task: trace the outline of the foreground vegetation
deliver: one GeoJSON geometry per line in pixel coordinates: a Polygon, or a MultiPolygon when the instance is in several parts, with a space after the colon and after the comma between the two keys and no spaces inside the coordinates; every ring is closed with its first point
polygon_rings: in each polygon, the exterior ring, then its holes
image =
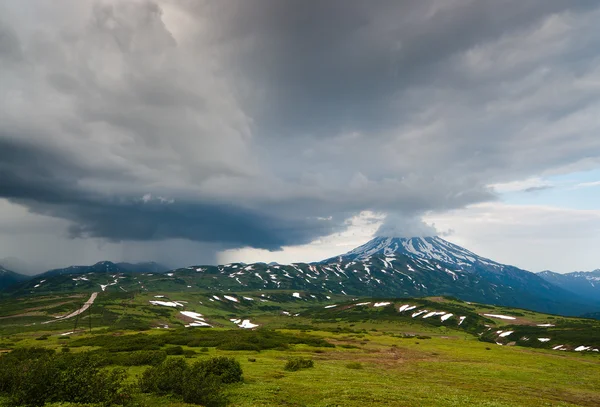
{"type": "MultiPolygon", "coordinates": [[[[583,319],[558,317],[521,310],[466,303],[452,299],[436,298],[389,301],[385,306],[355,306],[344,298],[334,297],[324,303],[294,300],[290,293],[265,294],[265,301],[242,303],[208,300],[209,294],[183,296],[179,293],[170,295],[185,304],[185,309],[202,313],[214,328],[187,328],[178,308],[148,306],[151,295],[101,295],[91,313],[82,317],[76,330],[73,320],[41,325],[18,324],[18,316],[0,326],[0,350],[6,352],[0,358],[0,404],[63,407],[86,405],[160,406],[227,405],[240,407],[261,406],[485,406],[490,407],[543,406],[597,406],[600,399],[600,354],[593,352],[559,352],[542,342],[521,345],[511,334],[501,338],[503,346],[491,342],[500,340],[489,333],[515,331],[515,335],[548,336],[560,341],[595,342],[596,322],[583,319]],[[442,309],[467,317],[462,325],[450,319],[444,322],[439,318],[418,319],[398,312],[398,307],[407,303],[433,310],[442,309]],[[253,330],[238,329],[230,318],[252,318],[260,327],[253,330]],[[515,320],[496,320],[485,317],[485,313],[513,316],[515,320]],[[87,318],[91,315],[94,323],[90,332],[87,318]]],[[[33,298],[21,308],[55,309],[69,299],[33,298]]],[[[13,310],[15,316],[24,314],[13,304],[0,304],[13,310]]],[[[256,299],[262,294],[246,294],[256,299]]]]}

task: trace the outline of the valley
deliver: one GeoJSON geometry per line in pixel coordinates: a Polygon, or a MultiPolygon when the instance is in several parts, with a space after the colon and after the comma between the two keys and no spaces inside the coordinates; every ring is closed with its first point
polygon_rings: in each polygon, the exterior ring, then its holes
{"type": "MultiPolygon", "coordinates": [[[[99,292],[93,305],[76,319],[58,319],[49,325],[31,320],[45,321],[80,305],[88,297],[81,295],[66,299],[62,296],[32,297],[15,306],[14,301],[1,301],[0,313],[15,316],[0,320],[1,351],[35,346],[73,353],[90,352],[116,356],[150,350],[158,352],[180,345],[188,363],[216,356],[233,357],[243,365],[244,381],[228,388],[229,406],[326,406],[330,405],[351,406],[371,405],[442,406],[476,405],[489,406],[596,406],[600,384],[600,321],[556,316],[520,309],[465,302],[457,299],[437,297],[401,299],[349,298],[342,295],[317,295],[307,292],[273,290],[264,292],[192,293],[183,291],[152,293],[99,292]],[[314,361],[314,368],[293,372],[284,371],[283,366],[290,357],[305,357],[314,361]],[[26,310],[40,313],[36,316],[22,316],[26,310]],[[546,343],[538,339],[551,338],[546,343]]],[[[139,394],[139,402],[149,406],[184,404],[169,398],[139,394]]],[[[131,381],[145,369],[144,365],[124,366],[131,381]]]]}
{"type": "MultiPolygon", "coordinates": [[[[598,309],[594,301],[586,301],[532,273],[483,258],[439,238],[377,239],[348,253],[318,263],[274,264],[231,264],[215,266],[195,266],[170,270],[152,265],[150,269],[108,262],[53,270],[12,286],[0,295],[0,352],[8,354],[40,347],[54,352],[58,361],[67,356],[91,358],[110,369],[124,368],[124,383],[134,384],[153,366],[184,360],[185,366],[219,357],[233,357],[243,369],[243,381],[227,385],[224,395],[231,406],[389,406],[596,406],[600,393],[600,320],[579,316],[598,309]],[[289,360],[310,360],[311,367],[289,372],[283,367],[289,360]]],[[[130,402],[142,406],[188,405],[174,395],[147,393],[138,386],[128,387],[130,402]]]]}

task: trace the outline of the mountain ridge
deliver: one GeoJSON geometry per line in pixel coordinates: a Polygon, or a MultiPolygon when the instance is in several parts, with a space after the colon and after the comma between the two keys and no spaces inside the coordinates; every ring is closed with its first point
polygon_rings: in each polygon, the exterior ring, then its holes
{"type": "Polygon", "coordinates": [[[31,277],[13,271],[6,268],[0,265],[0,290],[8,288],[25,281],[31,277]]]}
{"type": "Polygon", "coordinates": [[[600,300],[600,268],[592,271],[586,272],[579,271],[567,273],[558,273],[547,270],[537,273],[537,275],[549,282],[568,291],[575,293],[584,298],[594,301],[600,300]]]}
{"type": "Polygon", "coordinates": [[[193,266],[172,270],[166,273],[144,272],[132,273],[110,262],[101,262],[88,269],[75,267],[48,272],[20,286],[20,293],[52,292],[74,290],[137,290],[141,291],[194,290],[239,291],[284,289],[355,296],[416,297],[448,295],[469,301],[527,308],[556,314],[579,315],[600,310],[600,303],[583,300],[571,292],[556,286],[534,273],[487,259],[438,237],[420,238],[383,238],[379,237],[345,254],[319,262],[283,264],[255,263],[251,264],[235,263],[213,266],[193,266]]]}

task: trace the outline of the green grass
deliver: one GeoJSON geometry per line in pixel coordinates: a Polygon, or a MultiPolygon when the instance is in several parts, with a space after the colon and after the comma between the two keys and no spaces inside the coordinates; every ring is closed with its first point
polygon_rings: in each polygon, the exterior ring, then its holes
{"type": "MultiPolygon", "coordinates": [[[[118,351],[137,340],[129,338],[140,333],[124,326],[133,322],[151,326],[166,323],[178,329],[151,329],[144,332],[145,343],[162,350],[176,345],[195,352],[184,359],[190,363],[214,356],[234,357],[242,364],[244,381],[228,387],[230,406],[252,406],[486,406],[490,407],[545,406],[598,406],[600,398],[600,357],[597,353],[560,352],[542,348],[497,345],[479,341],[477,334],[456,326],[398,315],[397,306],[407,303],[420,304],[428,308],[445,308],[457,314],[470,315],[474,320],[482,313],[513,315],[526,324],[552,323],[558,326],[547,330],[565,329],[580,340],[587,330],[597,331],[599,322],[577,318],[565,318],[523,310],[475,304],[441,298],[394,300],[395,308],[324,309],[328,303],[344,304],[344,298],[336,297],[327,302],[295,301],[287,293],[266,304],[258,301],[235,304],[208,301],[209,293],[168,293],[160,292],[173,300],[187,301],[185,309],[202,313],[217,329],[184,329],[177,309],[148,306],[148,301],[155,298],[151,294],[131,295],[101,294],[92,312],[93,329],[91,334],[80,330],[66,339],[61,339],[59,333],[73,330],[73,320],[44,325],[20,325],[26,320],[16,317],[9,325],[0,325],[0,348],[39,346],[60,350],[66,346],[74,353],[107,347],[118,351]],[[242,342],[262,339],[261,335],[239,330],[228,319],[233,317],[245,317],[277,332],[270,337],[288,345],[259,350],[223,350],[221,338],[236,338],[242,342]],[[284,369],[286,362],[295,357],[313,359],[314,367],[291,372],[284,369]],[[313,346],[319,342],[292,339],[307,335],[335,344],[335,348],[313,346]],[[200,337],[198,346],[191,347],[181,338],[200,337]],[[297,317],[282,316],[279,310],[301,314],[297,317]],[[265,304],[280,308],[271,312],[260,308],[265,304]],[[49,334],[48,340],[35,340],[45,334],[49,334]],[[164,338],[180,338],[172,343],[164,338]],[[203,346],[209,347],[207,352],[200,351],[203,346]]],[[[168,397],[142,395],[142,402],[148,406],[182,406],[186,404],[168,397]]],[[[61,297],[35,298],[19,303],[22,308],[42,306],[52,310],[61,297]]],[[[472,327],[480,327],[490,322],[494,329],[504,329],[515,322],[494,320],[481,317],[472,327]]],[[[127,366],[128,381],[133,383],[148,366],[127,366]]],[[[18,314],[19,308],[12,304],[0,303],[0,310],[7,309],[18,314]]],[[[235,294],[237,298],[245,295],[258,299],[260,293],[235,294]]],[[[87,328],[87,314],[80,319],[80,327],[87,328]]]]}
{"type": "MultiPolygon", "coordinates": [[[[293,345],[288,350],[242,351],[223,351],[213,348],[206,353],[197,353],[190,361],[217,356],[235,357],[241,364],[244,372],[244,383],[229,387],[230,406],[271,406],[275,405],[296,406],[387,406],[391,405],[414,406],[596,406],[600,395],[600,357],[590,354],[564,353],[516,347],[489,346],[472,338],[448,337],[440,336],[425,340],[403,339],[378,332],[366,334],[360,338],[339,335],[324,331],[316,331],[312,333],[336,343],[355,344],[357,339],[369,340],[357,349],[335,348],[317,348],[305,345],[293,345]],[[314,360],[314,368],[289,373],[283,368],[290,357],[304,357],[314,360]],[[348,363],[360,363],[363,369],[348,369],[348,363]]],[[[146,403],[151,406],[184,404],[153,396],[144,396],[146,403]]],[[[131,381],[143,372],[146,367],[135,366],[128,369],[131,381]]],[[[53,347],[58,345],[50,341],[43,346],[53,347]]],[[[84,349],[72,348],[76,352],[84,349]]]]}

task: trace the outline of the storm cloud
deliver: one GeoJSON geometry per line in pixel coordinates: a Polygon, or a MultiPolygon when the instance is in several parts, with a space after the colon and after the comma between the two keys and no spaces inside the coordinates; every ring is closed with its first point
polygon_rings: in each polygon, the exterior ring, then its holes
{"type": "Polygon", "coordinates": [[[200,242],[221,249],[252,247],[270,250],[306,243],[346,228],[348,219],[366,210],[388,215],[380,233],[436,233],[431,226],[419,223],[425,213],[440,213],[499,198],[491,185],[597,166],[600,156],[598,63],[600,7],[596,1],[530,0],[319,1],[242,0],[208,1],[40,1],[3,1],[0,8],[0,197],[36,213],[65,221],[65,235],[72,239],[98,239],[110,242],[156,242],[178,239],[200,242]]]}

